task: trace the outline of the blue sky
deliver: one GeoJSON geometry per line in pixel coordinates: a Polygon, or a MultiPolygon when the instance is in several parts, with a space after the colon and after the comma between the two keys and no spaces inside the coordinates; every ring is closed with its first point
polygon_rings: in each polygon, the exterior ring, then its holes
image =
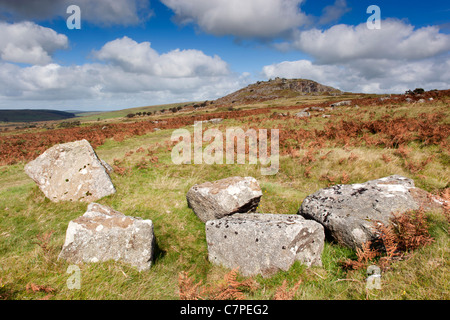
{"type": "Polygon", "coordinates": [[[386,1],[346,0],[320,1],[306,0],[37,0],[0,0],[0,109],[41,108],[68,110],[111,110],[167,103],[216,99],[256,81],[278,77],[311,79],[346,91],[374,93],[399,93],[418,87],[429,89],[450,89],[450,6],[444,1],[386,1]],[[66,23],[68,5],[77,4],[81,10],[81,30],[68,30],[66,23]],[[370,15],[366,11],[370,5],[377,5],[381,10],[381,29],[370,30],[365,23],[370,15]]]}

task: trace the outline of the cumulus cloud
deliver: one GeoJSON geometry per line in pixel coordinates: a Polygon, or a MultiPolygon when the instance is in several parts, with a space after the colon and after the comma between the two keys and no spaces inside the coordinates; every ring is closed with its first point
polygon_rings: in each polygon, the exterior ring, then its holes
{"type": "Polygon", "coordinates": [[[4,22],[0,22],[0,58],[3,60],[18,63],[38,64],[41,65],[50,63],[52,59],[51,56],[56,50],[68,48],[68,40],[65,35],[59,34],[52,29],[40,26],[32,22],[25,22],[10,24],[4,22]]]}
{"type": "Polygon", "coordinates": [[[308,22],[308,17],[300,10],[300,6],[305,0],[193,0],[189,1],[179,0],[161,0],[165,5],[174,11],[175,15],[175,21],[181,24],[195,23],[202,31],[218,36],[227,35],[232,35],[238,38],[272,38],[290,32],[294,29],[308,22]]]}
{"type": "Polygon", "coordinates": [[[29,107],[35,108],[40,107],[62,109],[93,109],[97,110],[149,105],[171,102],[197,101],[214,99],[234,91],[249,83],[246,76],[233,73],[228,70],[228,65],[218,56],[211,57],[198,50],[175,50],[161,54],[154,50],[148,42],[138,43],[132,39],[125,37],[107,43],[98,51],[93,54],[100,62],[80,65],[62,66],[55,63],[25,67],[0,61],[0,107],[9,108],[16,106],[20,108],[29,107]]]}
{"type": "Polygon", "coordinates": [[[148,0],[48,0],[0,0],[0,17],[11,19],[45,20],[60,17],[68,18],[66,11],[67,7],[71,5],[78,5],[82,13],[82,19],[98,25],[134,25],[146,20],[152,13],[150,9],[148,0]]]}
{"type": "Polygon", "coordinates": [[[330,85],[345,91],[370,93],[401,92],[418,87],[429,89],[442,89],[450,87],[450,35],[441,33],[438,27],[432,26],[415,29],[413,26],[398,20],[389,19],[381,21],[381,29],[372,30],[368,29],[365,23],[355,26],[340,24],[324,30],[314,29],[298,32],[293,42],[278,44],[283,49],[289,48],[298,50],[309,55],[311,60],[286,61],[266,66],[262,69],[262,75],[266,77],[308,78],[326,84],[330,85]]]}
{"type": "Polygon", "coordinates": [[[311,61],[307,60],[300,60],[296,61],[285,61],[283,62],[265,66],[263,68],[262,73],[265,78],[273,78],[277,77],[288,78],[294,78],[315,79],[320,82],[326,80],[326,84],[327,83],[335,82],[339,77],[343,75],[343,71],[338,68],[334,66],[322,65],[314,65],[311,61]]]}
{"type": "Polygon", "coordinates": [[[98,59],[108,61],[115,65],[121,66],[126,71],[130,72],[145,73],[151,75],[165,77],[176,77],[210,76],[225,75],[229,73],[228,67],[227,63],[217,56],[211,57],[198,50],[181,50],[177,49],[161,55],[152,48],[150,42],[145,42],[139,43],[125,36],[125,37],[107,43],[98,51],[94,52],[94,56],[98,59]]]}
{"type": "Polygon", "coordinates": [[[450,55],[440,57],[425,59],[417,61],[402,61],[365,59],[354,62],[341,64],[325,65],[316,64],[308,60],[286,61],[279,63],[265,66],[262,71],[262,75],[267,78],[281,77],[290,78],[303,78],[315,80],[323,84],[332,86],[344,91],[370,93],[402,93],[409,89],[413,89],[417,87],[421,87],[427,90],[436,89],[448,89],[450,82],[450,55]]]}
{"type": "Polygon", "coordinates": [[[187,78],[172,78],[160,77],[143,73],[133,73],[124,71],[120,66],[91,63],[78,66],[61,66],[57,64],[50,64],[43,66],[20,67],[16,65],[5,63],[0,63],[0,108],[44,108],[89,110],[107,110],[176,102],[211,100],[223,96],[248,84],[248,79],[240,75],[231,73],[226,75],[207,77],[196,76],[187,78]]]}
{"type": "Polygon", "coordinates": [[[450,50],[450,35],[441,33],[438,27],[432,26],[415,29],[414,26],[410,25],[398,20],[389,19],[381,21],[381,29],[369,30],[365,23],[355,26],[340,24],[325,30],[313,29],[305,31],[299,31],[294,41],[290,44],[291,48],[297,49],[314,57],[318,62],[327,64],[343,62],[358,59],[381,59],[400,60],[404,59],[411,60],[423,59],[435,56],[450,50]]]}

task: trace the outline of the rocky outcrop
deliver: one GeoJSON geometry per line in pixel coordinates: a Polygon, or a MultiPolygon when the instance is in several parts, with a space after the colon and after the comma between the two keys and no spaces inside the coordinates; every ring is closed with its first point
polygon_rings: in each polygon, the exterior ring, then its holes
{"type": "Polygon", "coordinates": [[[391,176],[358,184],[342,185],[337,185],[320,190],[306,198],[303,202],[298,213],[305,218],[315,220],[324,226],[326,233],[339,243],[353,249],[360,247],[367,241],[374,240],[377,236],[374,227],[376,223],[389,224],[393,213],[419,209],[421,206],[429,209],[434,207],[438,207],[439,203],[430,200],[425,191],[415,187],[413,180],[397,175],[391,176]]]}
{"type": "Polygon", "coordinates": [[[188,191],[186,196],[188,204],[201,221],[205,222],[209,220],[213,220],[237,213],[241,213],[254,212],[258,206],[262,193],[261,189],[256,179],[249,177],[232,177],[212,182],[206,182],[201,184],[195,185],[188,191]]]}
{"type": "Polygon", "coordinates": [[[321,225],[311,220],[305,220],[301,216],[276,214],[246,214],[226,217],[219,220],[211,220],[206,223],[206,236],[208,248],[208,256],[211,263],[233,269],[238,267],[241,274],[245,276],[260,274],[264,276],[269,276],[280,270],[288,270],[296,260],[308,266],[321,265],[321,256],[324,244],[324,231],[321,225]]]}
{"type": "Polygon", "coordinates": [[[152,221],[127,216],[106,206],[94,203],[91,203],[84,215],[69,222],[64,245],[59,255],[58,259],[64,259],[71,263],[78,264],[84,262],[88,263],[112,260],[124,262],[136,267],[140,271],[149,269],[152,263],[155,244],[155,240],[152,221]]]}
{"type": "Polygon", "coordinates": [[[246,104],[254,103],[258,102],[283,98],[291,98],[306,95],[337,95],[341,93],[341,91],[329,86],[326,86],[311,80],[305,79],[291,79],[275,78],[277,79],[266,81],[259,81],[219,99],[214,102],[215,105],[246,104]]]}
{"type": "Polygon", "coordinates": [[[25,171],[29,177],[33,179],[47,198],[54,202],[63,201],[79,201],[92,202],[116,192],[113,184],[108,173],[112,168],[100,160],[92,147],[87,140],[78,141],[56,145],[47,150],[36,159],[28,163],[25,167],[25,171]]]}

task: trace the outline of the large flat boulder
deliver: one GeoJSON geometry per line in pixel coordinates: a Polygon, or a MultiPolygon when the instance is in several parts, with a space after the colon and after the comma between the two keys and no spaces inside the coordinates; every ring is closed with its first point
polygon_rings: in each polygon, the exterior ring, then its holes
{"type": "Polygon", "coordinates": [[[94,150],[87,140],[82,140],[68,143],[55,145],[47,150],[36,159],[28,163],[25,167],[25,171],[29,177],[33,179],[47,198],[54,202],[65,201],[79,201],[92,202],[116,192],[113,184],[108,173],[109,168],[105,168],[106,163],[99,159],[94,150]]]}
{"type": "Polygon", "coordinates": [[[261,189],[256,179],[252,177],[231,177],[212,182],[206,182],[201,184],[195,185],[188,191],[186,196],[188,204],[201,221],[205,222],[209,220],[213,220],[237,213],[243,213],[254,212],[258,206],[262,193],[261,189]]]}
{"type": "Polygon", "coordinates": [[[245,276],[260,274],[266,277],[271,275],[280,270],[288,270],[296,260],[308,266],[321,265],[321,257],[325,237],[323,227],[314,221],[305,219],[297,215],[267,214],[246,214],[225,217],[221,219],[208,221],[205,226],[209,261],[214,264],[223,266],[232,269],[239,267],[239,272],[245,276]]]}
{"type": "Polygon", "coordinates": [[[84,215],[69,222],[64,245],[59,255],[58,259],[64,259],[71,263],[78,264],[84,262],[88,263],[112,260],[124,262],[136,267],[140,271],[149,269],[152,263],[155,244],[155,239],[152,221],[133,217],[127,216],[106,206],[94,203],[91,203],[84,215]]]}
{"type": "Polygon", "coordinates": [[[358,184],[338,185],[320,190],[308,196],[303,202],[298,213],[305,218],[315,220],[324,226],[326,233],[339,243],[353,249],[361,247],[363,243],[376,239],[377,235],[375,228],[375,223],[389,224],[393,213],[401,213],[411,210],[416,210],[422,207],[429,209],[439,204],[427,200],[427,192],[415,187],[413,180],[397,175],[391,176],[358,184]]]}

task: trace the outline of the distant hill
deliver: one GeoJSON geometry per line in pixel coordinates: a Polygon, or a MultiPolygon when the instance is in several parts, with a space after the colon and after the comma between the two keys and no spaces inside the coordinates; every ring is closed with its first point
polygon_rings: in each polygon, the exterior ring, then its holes
{"type": "Polygon", "coordinates": [[[40,121],[61,120],[65,119],[74,118],[75,116],[73,113],[61,111],[53,110],[39,110],[23,109],[21,110],[0,110],[0,122],[36,122],[40,121]]]}
{"type": "Polygon", "coordinates": [[[283,98],[294,98],[298,96],[313,95],[337,95],[342,93],[341,91],[332,87],[323,85],[315,81],[304,79],[293,79],[275,78],[277,79],[266,81],[259,81],[224,97],[220,98],[215,101],[215,104],[221,105],[225,105],[233,103],[244,104],[252,103],[283,98]]]}

